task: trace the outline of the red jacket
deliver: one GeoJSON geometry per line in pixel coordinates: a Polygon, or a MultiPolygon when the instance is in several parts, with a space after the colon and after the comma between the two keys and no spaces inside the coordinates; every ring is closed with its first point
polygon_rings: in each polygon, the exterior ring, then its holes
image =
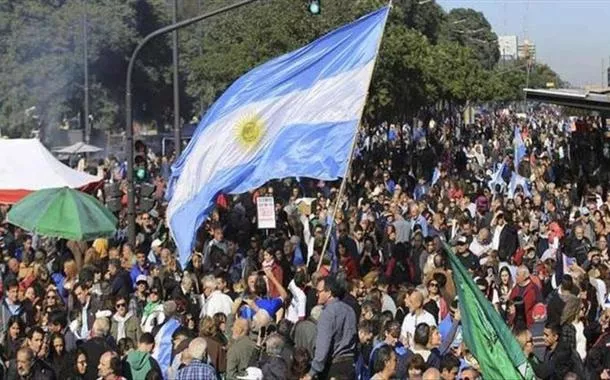
{"type": "Polygon", "coordinates": [[[358,277],[359,274],[356,262],[353,257],[349,256],[345,257],[341,257],[341,265],[344,269],[346,273],[347,280],[351,280],[358,277]]]}
{"type": "Polygon", "coordinates": [[[534,322],[532,312],[535,305],[541,300],[541,296],[540,289],[530,280],[528,284],[524,288],[518,285],[513,288],[510,294],[510,300],[513,300],[520,295],[523,299],[524,304],[527,327],[530,328],[534,322]]]}

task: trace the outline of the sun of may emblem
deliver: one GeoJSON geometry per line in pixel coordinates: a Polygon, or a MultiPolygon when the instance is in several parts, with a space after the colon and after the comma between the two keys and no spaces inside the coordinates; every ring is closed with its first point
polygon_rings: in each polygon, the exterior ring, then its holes
{"type": "Polygon", "coordinates": [[[239,142],[245,147],[249,149],[257,146],[261,139],[264,133],[264,121],[257,115],[253,114],[247,116],[243,118],[237,123],[236,127],[237,137],[239,142]]]}

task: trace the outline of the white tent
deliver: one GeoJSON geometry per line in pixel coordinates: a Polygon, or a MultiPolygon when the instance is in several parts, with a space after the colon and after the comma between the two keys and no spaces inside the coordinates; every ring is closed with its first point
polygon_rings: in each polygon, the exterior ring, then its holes
{"type": "Polygon", "coordinates": [[[78,142],[74,144],[63,148],[52,150],[56,153],[63,154],[76,154],[95,153],[103,151],[103,149],[96,146],[90,145],[83,142],[78,142]]]}
{"type": "Polygon", "coordinates": [[[58,161],[37,139],[9,139],[0,141],[0,204],[14,204],[31,192],[47,188],[68,187],[88,191],[96,188],[102,184],[102,178],[74,170],[58,161]]]}

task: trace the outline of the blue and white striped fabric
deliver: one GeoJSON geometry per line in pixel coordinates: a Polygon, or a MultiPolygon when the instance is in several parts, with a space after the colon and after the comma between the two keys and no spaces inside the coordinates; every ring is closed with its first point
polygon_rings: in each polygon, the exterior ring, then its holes
{"type": "Polygon", "coordinates": [[[171,358],[173,346],[172,337],[173,333],[180,327],[180,322],[174,318],[171,318],[160,328],[155,337],[155,347],[152,356],[158,363],[164,379],[168,379],[168,375],[167,371],[171,364],[171,358]]]}
{"type": "Polygon", "coordinates": [[[510,182],[508,186],[508,197],[513,200],[518,185],[522,187],[524,195],[529,198],[531,197],[531,193],[530,193],[526,178],[518,174],[517,172],[513,171],[510,182]]]}
{"type": "Polygon", "coordinates": [[[519,165],[526,154],[526,147],[522,138],[520,130],[518,126],[515,126],[514,131],[514,169],[518,172],[519,165]]]}
{"type": "Polygon", "coordinates": [[[252,70],[233,83],[208,111],[198,127],[193,138],[173,167],[167,195],[169,202],[167,214],[171,230],[179,251],[182,264],[186,264],[190,255],[196,230],[212,209],[218,194],[239,194],[260,186],[271,179],[298,176],[332,180],[344,175],[348,164],[350,151],[363,109],[389,8],[384,7],[336,30],[297,50],[274,59],[252,70]]]}
{"type": "Polygon", "coordinates": [[[439,167],[435,167],[435,169],[434,169],[431,181],[431,185],[433,186],[437,183],[441,176],[441,173],[439,167]]]}
{"type": "Polygon", "coordinates": [[[503,173],[507,164],[503,163],[501,164],[500,164],[496,172],[492,174],[492,177],[490,181],[488,181],[488,185],[491,191],[494,192],[496,191],[496,185],[500,184],[500,191],[501,193],[506,186],[506,183],[503,178],[503,173]]]}

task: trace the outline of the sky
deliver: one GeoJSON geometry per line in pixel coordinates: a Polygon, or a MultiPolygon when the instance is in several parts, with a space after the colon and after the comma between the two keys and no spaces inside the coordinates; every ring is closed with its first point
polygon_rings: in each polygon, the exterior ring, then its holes
{"type": "Polygon", "coordinates": [[[471,8],[483,13],[498,35],[517,35],[521,42],[525,36],[536,45],[537,61],[547,64],[560,75],[562,79],[570,82],[573,86],[600,85],[602,78],[602,59],[604,59],[604,73],[610,61],[610,0],[436,0],[447,11],[453,8],[471,8]]]}

